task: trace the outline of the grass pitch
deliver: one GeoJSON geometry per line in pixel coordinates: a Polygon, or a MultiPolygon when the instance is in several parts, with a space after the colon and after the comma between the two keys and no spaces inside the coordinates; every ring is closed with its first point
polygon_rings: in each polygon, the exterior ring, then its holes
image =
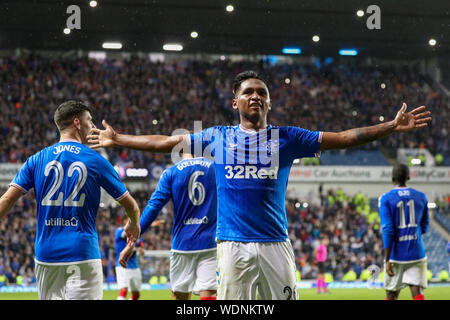
{"type": "MultiPolygon", "coordinates": [[[[384,289],[368,289],[364,288],[346,289],[330,289],[330,293],[326,294],[317,294],[316,289],[299,289],[298,294],[299,300],[384,300],[385,296],[385,292],[384,289]]],[[[441,287],[430,287],[425,290],[425,296],[427,300],[450,300],[450,286],[441,287]]],[[[141,293],[141,300],[172,300],[170,290],[143,290],[141,293]]],[[[0,293],[0,300],[37,300],[38,297],[37,293],[32,292],[30,293],[0,293]]],[[[118,290],[113,290],[109,291],[104,291],[103,300],[116,300],[118,294],[118,290]]],[[[411,300],[411,294],[408,287],[400,292],[399,300],[411,300]]],[[[199,296],[193,295],[192,300],[199,300],[199,296]]],[[[131,296],[128,293],[128,298],[131,296]]]]}

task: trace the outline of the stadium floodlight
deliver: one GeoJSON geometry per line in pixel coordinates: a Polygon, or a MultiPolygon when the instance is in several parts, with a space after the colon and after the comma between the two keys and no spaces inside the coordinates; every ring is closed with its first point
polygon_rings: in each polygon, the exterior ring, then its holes
{"type": "Polygon", "coordinates": [[[159,122],[155,119],[152,121],[153,125],[157,125],[158,123],[159,122]]]}
{"type": "Polygon", "coordinates": [[[355,49],[341,49],[340,51],[339,49],[339,54],[343,56],[356,56],[358,53],[359,52],[355,49]]]}
{"type": "Polygon", "coordinates": [[[287,54],[299,54],[301,53],[301,49],[297,47],[286,47],[282,49],[282,53],[287,54]]]}
{"type": "Polygon", "coordinates": [[[379,119],[380,122],[383,122],[384,120],[384,116],[380,116],[379,119]]]}
{"type": "Polygon", "coordinates": [[[380,87],[382,88],[380,89],[385,89],[386,88],[386,84],[385,83],[381,83],[380,87]]]}
{"type": "Polygon", "coordinates": [[[67,35],[71,33],[71,29],[67,28],[64,28],[63,32],[65,32],[63,33],[67,35]]]}
{"type": "Polygon", "coordinates": [[[358,17],[360,17],[364,16],[364,11],[362,10],[357,10],[356,14],[357,14],[358,17]]]}
{"type": "Polygon", "coordinates": [[[413,158],[411,161],[411,164],[416,165],[420,165],[422,161],[421,160],[417,158],[413,158]]]}
{"type": "Polygon", "coordinates": [[[303,205],[304,208],[306,208],[310,205],[306,202],[304,202],[303,205]]]}
{"type": "Polygon", "coordinates": [[[163,45],[163,50],[168,51],[181,51],[183,50],[183,46],[181,44],[169,43],[163,45]]]}
{"type": "Polygon", "coordinates": [[[199,32],[193,31],[192,31],[190,35],[192,38],[197,38],[199,34],[197,33],[199,32]]]}
{"type": "Polygon", "coordinates": [[[101,61],[105,59],[106,59],[106,52],[102,51],[91,51],[89,52],[88,53],[88,57],[91,59],[96,59],[97,61],[101,61]]]}
{"type": "Polygon", "coordinates": [[[285,78],[284,82],[286,83],[284,84],[290,84],[291,81],[290,78],[285,78]]]}
{"type": "Polygon", "coordinates": [[[89,5],[92,7],[96,7],[98,3],[96,2],[98,1],[93,0],[89,2],[89,5]]]}
{"type": "Polygon", "coordinates": [[[314,35],[312,38],[313,41],[316,42],[320,41],[320,37],[318,35],[314,35]]]}
{"type": "Polygon", "coordinates": [[[226,7],[226,11],[229,12],[233,12],[234,10],[234,6],[232,5],[227,5],[226,7]]]}
{"type": "Polygon", "coordinates": [[[102,45],[103,48],[106,49],[120,49],[122,48],[122,44],[119,42],[104,42],[102,45]]]}
{"type": "Polygon", "coordinates": [[[438,43],[437,42],[435,39],[431,38],[428,43],[429,43],[430,46],[434,46],[438,43]]]}

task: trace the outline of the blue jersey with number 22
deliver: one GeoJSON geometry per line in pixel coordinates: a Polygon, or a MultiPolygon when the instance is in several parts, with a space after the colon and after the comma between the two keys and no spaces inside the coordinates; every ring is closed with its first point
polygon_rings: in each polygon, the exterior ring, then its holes
{"type": "Polygon", "coordinates": [[[34,187],[37,205],[37,225],[35,245],[35,258],[37,262],[46,264],[76,262],[96,259],[100,259],[100,253],[96,228],[96,216],[100,201],[101,186],[114,198],[119,201],[129,193],[112,166],[103,156],[80,143],[69,141],[71,142],[60,142],[48,147],[28,158],[13,180],[10,185],[19,188],[25,193],[34,187]]]}

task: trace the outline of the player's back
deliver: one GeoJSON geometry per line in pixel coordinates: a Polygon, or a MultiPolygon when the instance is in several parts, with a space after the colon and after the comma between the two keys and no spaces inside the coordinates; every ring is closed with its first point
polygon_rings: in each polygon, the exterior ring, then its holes
{"type": "Polygon", "coordinates": [[[172,247],[173,251],[199,250],[212,248],[216,247],[215,238],[216,233],[217,211],[217,198],[215,178],[215,171],[213,162],[205,158],[183,159],[165,172],[170,181],[174,212],[174,217],[172,247]]]}
{"type": "Polygon", "coordinates": [[[35,256],[36,260],[42,263],[51,263],[72,262],[96,259],[100,259],[96,226],[96,217],[100,199],[101,186],[118,201],[127,191],[115,173],[110,163],[97,152],[77,142],[67,141],[57,143],[44,149],[30,157],[11,183],[26,191],[34,187],[37,205],[37,224],[35,256]]]}
{"type": "Polygon", "coordinates": [[[426,258],[424,244],[421,235],[427,231],[429,220],[427,202],[425,194],[412,188],[401,187],[395,188],[380,197],[380,214],[383,237],[383,242],[388,242],[392,239],[391,261],[396,262],[410,262],[420,260],[426,258]]]}

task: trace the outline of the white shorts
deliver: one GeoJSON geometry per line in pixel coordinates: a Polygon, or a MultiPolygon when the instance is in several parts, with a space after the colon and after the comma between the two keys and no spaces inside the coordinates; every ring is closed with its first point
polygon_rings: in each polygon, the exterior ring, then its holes
{"type": "Polygon", "coordinates": [[[138,292],[141,290],[142,278],[142,274],[140,268],[124,268],[120,266],[116,266],[115,271],[116,269],[116,274],[118,289],[127,288],[132,292],[138,292]]]}
{"type": "Polygon", "coordinates": [[[180,292],[184,293],[193,292],[197,293],[198,292],[208,290],[217,290],[216,273],[216,249],[213,250],[191,253],[171,252],[170,261],[170,278],[171,288],[173,292],[180,292]]]}
{"type": "Polygon", "coordinates": [[[101,260],[91,260],[91,261],[65,265],[45,265],[36,261],[35,269],[38,291],[39,300],[101,300],[103,296],[103,274],[101,260]]]}
{"type": "Polygon", "coordinates": [[[403,264],[392,262],[393,270],[395,274],[392,278],[387,274],[385,268],[384,279],[384,286],[387,291],[398,291],[410,285],[419,286],[425,289],[427,286],[427,261],[425,260],[416,262],[403,264]]]}
{"type": "Polygon", "coordinates": [[[284,242],[249,242],[219,241],[217,254],[218,264],[217,273],[218,283],[217,300],[254,300],[257,298],[261,300],[297,300],[296,274],[295,259],[291,244],[288,240],[284,242]]]}

